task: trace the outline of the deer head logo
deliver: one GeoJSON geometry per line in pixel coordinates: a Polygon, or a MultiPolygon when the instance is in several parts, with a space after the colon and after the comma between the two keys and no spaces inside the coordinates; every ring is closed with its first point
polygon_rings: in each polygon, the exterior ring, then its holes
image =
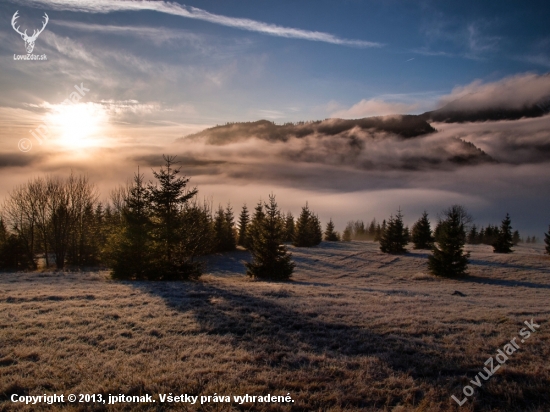
{"type": "Polygon", "coordinates": [[[20,34],[22,38],[25,42],[25,46],[28,54],[32,53],[34,48],[35,42],[37,38],[45,28],[49,20],[48,14],[44,13],[44,20],[42,28],[39,30],[34,30],[33,35],[29,37],[26,32],[27,30],[24,32],[19,31],[19,26],[16,27],[16,20],[19,18],[18,11],[16,11],[12,18],[12,21],[11,21],[13,29],[19,34],[20,34]]]}

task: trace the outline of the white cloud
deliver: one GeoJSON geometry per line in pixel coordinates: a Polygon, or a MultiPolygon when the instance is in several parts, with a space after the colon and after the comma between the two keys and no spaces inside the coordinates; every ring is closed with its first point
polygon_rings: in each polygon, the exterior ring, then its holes
{"type": "Polygon", "coordinates": [[[178,4],[173,2],[144,0],[144,1],[100,0],[31,0],[30,3],[47,6],[55,10],[61,10],[92,13],[108,13],[116,11],[138,11],[149,10],[194,19],[206,21],[225,26],[274,36],[324,42],[333,44],[360,47],[381,47],[381,43],[360,40],[346,39],[327,33],[285,27],[244,18],[231,17],[214,14],[198,8],[178,4]]]}
{"type": "Polygon", "coordinates": [[[469,50],[470,57],[477,56],[482,53],[496,51],[498,48],[498,44],[500,40],[500,37],[483,34],[479,24],[471,23],[467,28],[467,42],[469,50]]]}
{"type": "Polygon", "coordinates": [[[536,118],[528,118],[512,121],[461,123],[437,123],[433,125],[438,131],[438,135],[447,138],[456,137],[474,144],[500,162],[512,164],[544,163],[548,164],[550,157],[550,115],[536,118]]]}
{"type": "Polygon", "coordinates": [[[550,98],[550,74],[540,75],[528,73],[519,75],[511,76],[495,82],[489,83],[484,83],[479,79],[465,86],[456,86],[450,94],[442,97],[440,101],[440,105],[449,104],[455,110],[471,110],[493,108],[505,108],[518,109],[530,105],[535,104],[546,98],[550,98]]]}
{"type": "Polygon", "coordinates": [[[420,48],[412,49],[411,52],[426,56],[438,56],[451,57],[455,57],[455,55],[451,53],[442,51],[437,51],[431,50],[426,47],[422,47],[420,48]]]}
{"type": "Polygon", "coordinates": [[[187,39],[191,45],[197,42],[202,42],[202,37],[187,30],[178,30],[163,28],[140,26],[129,26],[105,25],[66,21],[51,21],[55,25],[88,32],[95,32],[108,35],[114,34],[124,36],[133,36],[149,40],[157,45],[175,40],[187,39]]]}
{"type": "Polygon", "coordinates": [[[360,118],[372,116],[378,116],[398,114],[407,114],[415,111],[419,109],[421,103],[412,103],[390,102],[374,98],[369,100],[364,99],[347,109],[339,110],[332,112],[331,116],[341,118],[360,118]]]}

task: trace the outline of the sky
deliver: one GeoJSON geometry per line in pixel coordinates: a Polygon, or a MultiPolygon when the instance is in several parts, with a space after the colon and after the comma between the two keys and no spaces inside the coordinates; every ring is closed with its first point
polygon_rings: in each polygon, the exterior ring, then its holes
{"type": "MultiPolygon", "coordinates": [[[[476,124],[434,124],[438,132],[428,140],[438,147],[456,137],[475,144],[497,160],[496,164],[441,170],[359,169],[330,161],[330,153],[306,162],[283,156],[279,145],[254,140],[218,147],[184,137],[218,124],[265,119],[281,124],[286,122],[419,113],[435,109],[455,99],[471,95],[508,105],[547,91],[550,67],[550,4],[542,1],[408,1],[322,0],[308,1],[262,0],[218,1],[29,0],[0,2],[0,198],[31,177],[46,173],[65,175],[71,171],[88,174],[106,197],[110,189],[130,178],[139,164],[149,176],[151,166],[159,166],[163,152],[179,155],[185,172],[204,195],[216,203],[231,201],[237,210],[244,201],[250,205],[274,191],[282,207],[297,213],[306,200],[324,221],[332,216],[340,230],[349,219],[386,218],[400,206],[409,225],[426,209],[434,219],[442,208],[454,203],[465,203],[480,225],[498,224],[507,211],[518,229],[540,237],[550,222],[549,199],[550,123],[547,118],[476,124]],[[25,42],[12,26],[13,13],[18,11],[15,27],[29,35],[41,27],[47,13],[48,23],[36,39],[33,54],[48,57],[41,61],[16,60],[14,55],[26,55],[25,42]]],[[[387,157],[400,157],[406,146],[391,138],[375,147],[387,157]]]]}

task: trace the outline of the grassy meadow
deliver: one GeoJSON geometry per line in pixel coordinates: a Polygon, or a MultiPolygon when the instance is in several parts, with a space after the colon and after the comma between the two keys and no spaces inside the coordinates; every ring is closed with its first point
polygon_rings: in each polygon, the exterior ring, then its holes
{"type": "Polygon", "coordinates": [[[376,242],[355,242],[347,243],[324,242],[316,248],[290,248],[297,265],[292,281],[286,283],[251,281],[245,275],[244,262],[250,258],[248,252],[241,251],[210,257],[206,274],[197,282],[126,282],[110,280],[108,272],[39,272],[0,274],[0,410],[75,410],[320,411],[550,411],[550,256],[544,255],[542,246],[521,244],[509,255],[495,255],[489,245],[466,245],[471,254],[468,279],[461,280],[437,279],[427,273],[427,251],[412,251],[404,255],[382,255],[376,242]],[[154,404],[99,404],[27,405],[10,402],[11,393],[32,395],[69,393],[153,395],[154,404]],[[460,407],[450,397],[463,398],[462,389],[483,368],[484,362],[517,335],[531,317],[541,326],[480,389],[460,407]],[[294,404],[211,403],[198,405],[160,403],[158,393],[205,395],[292,395],[294,404]]]}

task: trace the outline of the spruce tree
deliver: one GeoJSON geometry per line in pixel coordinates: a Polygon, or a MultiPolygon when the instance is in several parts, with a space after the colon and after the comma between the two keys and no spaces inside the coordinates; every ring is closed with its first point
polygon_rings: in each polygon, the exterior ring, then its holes
{"type": "Polygon", "coordinates": [[[479,242],[479,233],[478,233],[476,225],[474,223],[468,233],[467,238],[467,243],[470,244],[478,244],[479,242]]]}
{"type": "Polygon", "coordinates": [[[433,233],[434,235],[434,240],[435,242],[439,242],[441,234],[442,234],[443,222],[442,220],[438,220],[433,233]]]}
{"type": "Polygon", "coordinates": [[[344,230],[342,236],[342,241],[346,242],[350,242],[352,239],[352,228],[350,224],[348,224],[344,230]]]}
{"type": "Polygon", "coordinates": [[[189,265],[187,251],[182,247],[182,214],[187,204],[197,193],[196,188],[191,190],[186,189],[189,179],[184,176],[179,178],[180,168],[175,168],[175,156],[162,156],[165,161],[165,167],[161,168],[159,172],[153,172],[154,176],[158,182],[148,184],[149,201],[154,223],[153,233],[156,247],[155,271],[150,276],[150,280],[169,280],[186,279],[197,276],[198,265],[189,265]]]}
{"type": "Polygon", "coordinates": [[[392,214],[386,224],[386,228],[382,233],[379,242],[380,246],[380,250],[385,253],[390,253],[390,246],[392,242],[394,230],[394,218],[392,214]]]}
{"type": "MultiPolygon", "coordinates": [[[[379,222],[376,226],[376,227],[374,235],[374,241],[380,241],[383,230],[379,222]]],[[[385,225],[385,220],[384,223],[385,225]]]]}
{"type": "Polygon", "coordinates": [[[428,219],[428,215],[426,211],[424,211],[420,219],[413,225],[412,232],[412,241],[414,245],[414,249],[430,249],[433,247],[434,239],[431,229],[429,220],[428,219]]]}
{"type": "Polygon", "coordinates": [[[215,242],[214,251],[219,253],[228,251],[227,245],[228,243],[228,229],[226,220],[225,211],[220,204],[214,218],[213,224],[214,230],[215,242]]]}
{"type": "Polygon", "coordinates": [[[485,230],[482,242],[484,244],[491,245],[491,246],[495,243],[499,236],[499,228],[490,224],[489,224],[485,230]]]}
{"type": "Polygon", "coordinates": [[[477,244],[482,244],[484,243],[485,235],[485,228],[482,226],[479,232],[478,237],[477,244]]]}
{"type": "Polygon", "coordinates": [[[236,250],[237,243],[236,234],[233,211],[231,206],[229,202],[225,210],[225,214],[226,236],[226,251],[232,251],[236,250]]]}
{"type": "Polygon", "coordinates": [[[508,212],[505,218],[502,222],[501,226],[497,233],[496,238],[492,245],[495,253],[512,253],[513,239],[511,221],[508,212]]]}
{"type": "Polygon", "coordinates": [[[519,244],[521,240],[521,238],[518,230],[516,230],[513,232],[512,239],[513,245],[515,246],[519,244]]]}
{"type": "Polygon", "coordinates": [[[310,246],[311,240],[311,235],[308,230],[309,228],[309,222],[311,218],[311,214],[308,207],[306,202],[306,206],[302,208],[300,215],[297,220],[295,226],[295,234],[293,242],[293,245],[299,247],[310,246]]]}
{"type": "Polygon", "coordinates": [[[378,234],[378,239],[379,243],[382,238],[384,233],[386,232],[387,228],[387,223],[385,219],[384,219],[380,228],[380,230],[378,234]]]}
{"type": "Polygon", "coordinates": [[[309,247],[318,245],[322,240],[322,230],[320,222],[317,216],[312,213],[306,202],[306,206],[302,208],[302,211],[295,225],[295,234],[293,242],[293,245],[299,247],[309,247]]]}
{"type": "Polygon", "coordinates": [[[353,238],[357,240],[366,240],[367,236],[367,229],[366,229],[363,221],[362,220],[358,220],[354,222],[353,229],[353,238]]]}
{"type": "Polygon", "coordinates": [[[376,235],[376,231],[377,223],[375,218],[374,217],[369,226],[367,230],[367,236],[369,240],[375,240],[376,235]]]}
{"type": "Polygon", "coordinates": [[[323,234],[322,227],[321,223],[317,215],[312,215],[311,217],[310,224],[310,228],[312,235],[312,246],[314,246],[318,245],[322,242],[323,238],[323,234]]]}
{"type": "Polygon", "coordinates": [[[291,276],[295,266],[291,259],[291,255],[283,244],[284,228],[283,221],[275,199],[275,195],[269,195],[269,204],[264,204],[265,212],[262,211],[263,217],[257,220],[257,225],[251,236],[251,251],[253,258],[252,262],[246,263],[247,271],[248,276],[259,279],[288,280],[291,276]]]}
{"type": "Polygon", "coordinates": [[[238,240],[237,242],[239,246],[248,247],[247,232],[248,225],[250,221],[249,211],[246,205],[244,203],[241,213],[239,217],[239,224],[238,240]]]}
{"type": "Polygon", "coordinates": [[[236,248],[236,243],[233,212],[229,203],[225,210],[220,205],[214,219],[214,226],[215,242],[214,251],[219,252],[225,252],[234,251],[236,248]]]}
{"type": "Polygon", "coordinates": [[[100,226],[95,212],[97,205],[94,197],[86,199],[77,199],[73,212],[76,216],[73,220],[71,227],[69,238],[69,243],[66,256],[66,264],[74,266],[94,266],[99,263],[100,245],[100,226]]]}
{"type": "Polygon", "coordinates": [[[225,252],[234,251],[236,248],[236,243],[233,212],[229,203],[225,210],[220,205],[214,219],[214,225],[213,223],[215,241],[214,248],[214,252],[225,252]]]}
{"type": "Polygon", "coordinates": [[[405,253],[406,251],[405,247],[407,243],[407,238],[402,218],[401,210],[399,208],[397,215],[395,217],[391,216],[387,223],[386,230],[382,234],[380,241],[380,250],[385,253],[398,254],[405,253]]]}
{"type": "Polygon", "coordinates": [[[327,241],[340,241],[340,237],[338,233],[334,231],[335,227],[333,222],[331,218],[326,226],[326,229],[324,234],[326,242],[327,241]]]}
{"type": "Polygon", "coordinates": [[[265,217],[263,202],[260,200],[256,206],[254,210],[254,214],[251,221],[248,226],[247,231],[247,239],[249,243],[246,248],[250,249],[252,246],[252,239],[258,236],[257,234],[260,228],[265,217]]]}
{"type": "Polygon", "coordinates": [[[468,262],[469,253],[464,253],[463,249],[466,237],[465,224],[471,219],[466,213],[463,207],[455,205],[448,209],[444,213],[445,219],[440,221],[437,242],[433,247],[433,254],[429,256],[428,267],[431,273],[438,276],[451,277],[462,277],[467,275],[466,271],[468,262]]]}
{"type": "Polygon", "coordinates": [[[544,242],[546,246],[545,247],[546,253],[550,255],[550,224],[549,227],[548,233],[545,233],[545,237],[544,242]]]}
{"type": "Polygon", "coordinates": [[[182,214],[182,229],[181,233],[182,237],[179,246],[185,253],[188,263],[188,267],[192,270],[187,277],[189,279],[197,279],[200,275],[202,270],[203,262],[195,261],[196,257],[212,253],[216,246],[214,227],[210,205],[206,202],[201,206],[195,201],[186,206],[182,214]]]}
{"type": "Polygon", "coordinates": [[[291,212],[289,211],[286,216],[285,218],[284,231],[284,242],[293,242],[294,237],[295,233],[295,225],[294,218],[291,212]]]}
{"type": "Polygon", "coordinates": [[[149,276],[152,268],[152,242],[151,233],[152,227],[150,206],[148,200],[148,193],[143,181],[143,175],[138,172],[134,175],[134,179],[124,199],[124,204],[121,211],[122,219],[120,231],[112,234],[110,240],[110,257],[112,261],[112,271],[111,276],[115,279],[130,279],[143,280],[149,276]]]}

